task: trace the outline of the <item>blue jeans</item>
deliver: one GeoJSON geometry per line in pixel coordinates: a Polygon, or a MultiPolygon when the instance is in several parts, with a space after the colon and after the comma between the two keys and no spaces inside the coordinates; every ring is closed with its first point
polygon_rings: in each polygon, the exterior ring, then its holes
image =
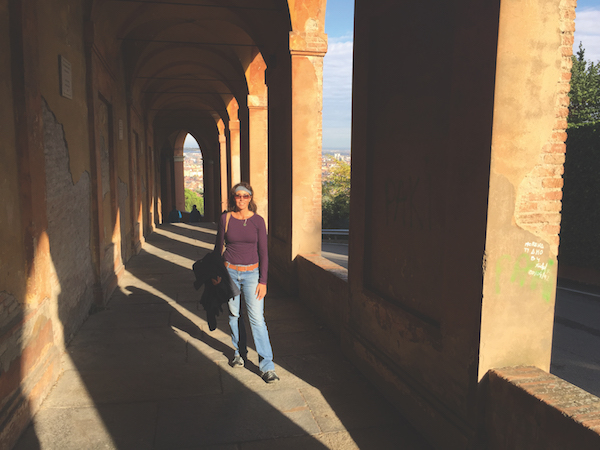
{"type": "MultiPolygon", "coordinates": [[[[256,300],[256,290],[259,278],[259,269],[257,268],[251,271],[243,272],[231,268],[227,268],[231,278],[243,294],[256,350],[259,356],[259,368],[262,374],[270,370],[274,370],[273,355],[266,324],[264,317],[264,307],[265,299],[256,300]]],[[[229,300],[228,304],[229,308],[229,323],[231,331],[232,341],[235,351],[235,355],[240,355],[240,351],[245,357],[247,353],[246,347],[244,322],[241,316],[241,296],[239,295],[229,300]]]]}

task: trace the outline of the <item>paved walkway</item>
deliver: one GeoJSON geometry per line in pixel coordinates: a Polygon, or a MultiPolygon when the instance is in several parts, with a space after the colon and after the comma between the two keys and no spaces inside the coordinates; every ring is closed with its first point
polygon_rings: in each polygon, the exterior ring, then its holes
{"type": "Polygon", "coordinates": [[[210,332],[193,286],[192,264],[213,247],[215,226],[178,224],[160,227],[148,240],[141,254],[132,259],[106,309],[90,316],[72,341],[64,358],[64,371],[53,390],[15,448],[64,450],[115,449],[209,449],[213,450],[328,449],[425,449],[429,448],[341,354],[335,338],[295,299],[279,294],[271,285],[266,300],[266,314],[280,382],[265,384],[258,375],[257,354],[251,350],[246,368],[231,368],[228,363],[232,355],[226,315],[218,316],[218,330],[210,332]]]}

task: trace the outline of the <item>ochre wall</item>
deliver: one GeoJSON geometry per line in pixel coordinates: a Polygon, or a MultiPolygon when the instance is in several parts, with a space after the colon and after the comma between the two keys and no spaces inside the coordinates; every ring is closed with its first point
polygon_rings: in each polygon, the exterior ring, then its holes
{"type": "Polygon", "coordinates": [[[498,15],[498,4],[457,1],[442,3],[431,9],[428,4],[379,1],[376,8],[368,1],[356,1],[354,54],[352,176],[349,266],[350,300],[344,311],[342,341],[344,350],[440,448],[463,448],[475,433],[477,390],[476,374],[489,175],[498,15]]]}
{"type": "MultiPolygon", "coordinates": [[[[0,161],[0,196],[1,200],[0,221],[0,280],[2,281],[0,305],[5,305],[6,297],[19,299],[23,303],[25,295],[26,275],[25,261],[22,244],[23,240],[21,218],[18,161],[14,130],[15,122],[14,115],[11,77],[11,50],[10,46],[8,0],[1,0],[0,5],[0,161]]],[[[5,322],[4,306],[0,306],[1,316],[0,321],[5,322]]]]}
{"type": "Polygon", "coordinates": [[[448,2],[431,11],[427,4],[380,1],[377,6],[358,0],[356,7],[353,113],[352,184],[349,269],[350,300],[343,317],[342,340],[346,352],[440,448],[463,448],[477,438],[478,382],[490,368],[524,363],[548,369],[551,341],[561,194],[570,47],[574,2],[537,0],[526,3],[508,0],[496,3],[448,2]]]}
{"type": "MultiPolygon", "coordinates": [[[[0,182],[2,209],[0,216],[0,349],[0,424],[0,448],[10,448],[55,381],[60,369],[60,355],[95,303],[104,301],[114,287],[122,262],[120,254],[121,233],[130,234],[130,221],[120,228],[116,213],[118,204],[129,210],[129,163],[125,85],[117,54],[113,53],[111,63],[96,60],[97,72],[88,79],[88,62],[98,55],[86,52],[82,1],[13,3],[9,10],[7,0],[0,1],[0,147],[1,151],[0,182]],[[97,108],[100,93],[112,108],[113,154],[100,155],[96,130],[90,128],[89,112],[97,108]],[[71,63],[73,99],[68,99],[60,95],[59,54],[71,63]],[[27,121],[15,121],[18,110],[26,111],[27,121]],[[118,119],[122,119],[124,139],[118,140],[118,119]],[[93,82],[93,92],[90,98],[89,82],[93,82]],[[125,179],[119,187],[119,174],[125,179]],[[123,192],[119,203],[118,188],[123,192]]],[[[148,170],[143,154],[142,159],[141,169],[148,170]]],[[[140,125],[142,139],[146,130],[140,125]]],[[[98,113],[92,123],[98,125],[98,113]]],[[[148,177],[144,171],[147,189],[148,177]]]]}
{"type": "Polygon", "coordinates": [[[89,133],[87,121],[87,112],[86,70],[83,37],[83,15],[81,1],[77,0],[68,0],[60,3],[40,1],[38,9],[39,38],[39,51],[40,67],[44,68],[40,86],[41,94],[64,128],[65,138],[70,150],[70,170],[75,184],[84,171],[90,172],[89,149],[89,133]],[[60,95],[59,64],[59,56],[65,57],[71,64],[73,99],[68,99],[60,95]]]}
{"type": "Polygon", "coordinates": [[[527,363],[549,371],[552,342],[557,265],[565,139],[572,41],[574,1],[537,1],[528,2],[504,1],[501,5],[496,82],[486,253],[486,261],[479,369],[479,379],[491,368],[527,363]]]}

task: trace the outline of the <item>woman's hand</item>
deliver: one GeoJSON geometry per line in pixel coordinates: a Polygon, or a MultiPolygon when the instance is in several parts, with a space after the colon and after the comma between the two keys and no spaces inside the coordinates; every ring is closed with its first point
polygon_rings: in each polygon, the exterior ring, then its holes
{"type": "Polygon", "coordinates": [[[255,293],[256,295],[257,300],[261,300],[265,297],[267,292],[267,288],[266,284],[259,283],[257,286],[255,293]]]}
{"type": "Polygon", "coordinates": [[[211,279],[212,283],[212,284],[216,286],[217,285],[221,282],[222,278],[219,276],[217,276],[216,279],[211,279]]]}

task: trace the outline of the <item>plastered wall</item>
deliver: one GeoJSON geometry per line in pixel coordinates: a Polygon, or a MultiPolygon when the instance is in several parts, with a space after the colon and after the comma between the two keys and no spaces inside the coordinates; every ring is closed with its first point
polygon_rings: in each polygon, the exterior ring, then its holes
{"type": "Polygon", "coordinates": [[[12,106],[13,102],[11,74],[11,50],[10,46],[8,1],[2,0],[0,4],[0,156],[2,163],[0,167],[0,198],[2,198],[0,213],[0,279],[3,284],[0,288],[1,295],[10,298],[24,298],[26,270],[22,245],[21,220],[18,174],[18,162],[14,128],[15,124],[12,106]]]}
{"type": "Polygon", "coordinates": [[[440,448],[463,448],[477,439],[478,381],[490,368],[529,363],[547,369],[551,345],[562,166],[564,148],[565,74],[574,3],[562,1],[445,2],[432,9],[427,4],[381,1],[376,3],[356,1],[354,78],[350,265],[349,269],[350,299],[343,316],[342,341],[346,352],[440,448]]]}

